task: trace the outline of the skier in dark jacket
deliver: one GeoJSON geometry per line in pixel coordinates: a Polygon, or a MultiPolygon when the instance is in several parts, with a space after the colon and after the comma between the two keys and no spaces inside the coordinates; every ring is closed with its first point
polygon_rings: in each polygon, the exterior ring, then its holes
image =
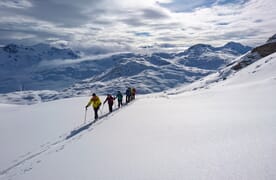
{"type": "Polygon", "coordinates": [[[123,97],[123,96],[121,92],[119,91],[118,90],[116,97],[118,101],[118,107],[120,108],[123,104],[122,105],[123,97]]]}
{"type": "Polygon", "coordinates": [[[113,98],[111,94],[107,94],[107,96],[104,102],[104,105],[107,101],[108,102],[109,108],[109,109],[110,114],[113,110],[113,103],[115,102],[113,102],[115,98],[114,97],[113,98]]]}
{"type": "Polygon", "coordinates": [[[136,93],[136,89],[135,88],[131,88],[131,100],[134,100],[135,98],[136,93]]]}
{"type": "Polygon", "coordinates": [[[129,103],[131,99],[130,100],[131,96],[131,88],[129,88],[131,87],[127,88],[126,93],[126,103],[129,103]]]}

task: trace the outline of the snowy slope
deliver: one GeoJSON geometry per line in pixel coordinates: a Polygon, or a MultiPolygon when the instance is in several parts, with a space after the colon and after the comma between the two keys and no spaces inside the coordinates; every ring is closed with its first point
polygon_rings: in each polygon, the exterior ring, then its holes
{"type": "MultiPolygon", "coordinates": [[[[275,157],[276,145],[275,139],[276,135],[276,54],[274,53],[240,70],[224,81],[210,84],[207,89],[203,88],[192,91],[170,95],[160,93],[156,94],[141,96],[131,104],[101,119],[97,122],[74,136],[66,139],[72,129],[83,123],[84,113],[84,107],[88,98],[77,98],[55,101],[28,106],[0,105],[1,119],[0,143],[2,144],[0,151],[1,160],[0,169],[0,180],[22,180],[37,179],[41,180],[78,179],[125,180],[131,180],[203,179],[211,180],[232,179],[246,179],[255,180],[276,178],[276,161],[275,157]]],[[[106,113],[107,109],[103,109],[102,115],[106,113]]],[[[87,116],[92,117],[91,111],[87,116]]]]}

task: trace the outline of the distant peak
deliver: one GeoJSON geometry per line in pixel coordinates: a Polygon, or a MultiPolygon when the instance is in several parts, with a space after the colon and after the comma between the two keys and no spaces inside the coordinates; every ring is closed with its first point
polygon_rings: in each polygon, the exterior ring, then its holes
{"type": "Polygon", "coordinates": [[[187,49],[188,52],[192,51],[201,52],[205,52],[207,50],[214,50],[214,47],[210,46],[212,45],[204,44],[196,44],[187,49]]]}
{"type": "Polygon", "coordinates": [[[39,43],[39,44],[32,45],[31,47],[38,48],[48,48],[53,47],[51,45],[43,43],[39,43]]]}
{"type": "Polygon", "coordinates": [[[6,48],[11,48],[16,49],[14,48],[19,48],[19,45],[11,43],[12,44],[8,44],[3,47],[6,48]]]}
{"type": "Polygon", "coordinates": [[[223,46],[235,46],[239,45],[240,46],[244,46],[242,44],[237,42],[231,41],[227,43],[223,46]]]}
{"type": "Polygon", "coordinates": [[[253,47],[245,46],[243,44],[236,42],[231,41],[227,43],[221,48],[225,48],[237,51],[237,52],[242,53],[242,54],[247,52],[251,50],[252,48],[253,47]]]}
{"type": "Polygon", "coordinates": [[[188,49],[202,48],[214,48],[210,45],[206,44],[196,44],[192,46],[188,49]]]}
{"type": "Polygon", "coordinates": [[[273,36],[268,39],[266,43],[272,43],[276,42],[276,34],[273,35],[273,36]]]}
{"type": "Polygon", "coordinates": [[[9,44],[3,47],[3,50],[9,53],[17,53],[18,51],[19,46],[15,44],[11,44],[13,43],[9,44]]]}

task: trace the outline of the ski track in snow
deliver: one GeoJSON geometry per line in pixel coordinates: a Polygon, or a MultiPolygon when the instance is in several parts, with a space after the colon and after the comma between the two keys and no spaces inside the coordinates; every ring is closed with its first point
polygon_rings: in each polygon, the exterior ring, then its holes
{"type": "MultiPolygon", "coordinates": [[[[115,108],[113,113],[103,114],[99,119],[99,120],[94,122],[90,120],[90,121],[77,127],[70,132],[65,133],[59,136],[56,141],[50,142],[45,143],[39,146],[39,150],[32,152],[27,152],[20,156],[16,160],[12,161],[11,165],[4,169],[0,171],[0,179],[11,179],[19,175],[30,172],[34,167],[42,162],[42,156],[47,156],[56,153],[60,152],[65,149],[68,144],[75,142],[81,139],[85,135],[90,132],[96,127],[101,124],[105,121],[110,119],[115,115],[129,106],[123,106],[123,108],[115,108]]],[[[274,58],[270,57],[272,58],[267,58],[264,62],[255,64],[254,68],[247,72],[245,72],[249,74],[253,74],[259,71],[262,71],[262,66],[270,62],[274,58]]],[[[153,95],[153,94],[145,96],[145,98],[170,98],[169,94],[170,95],[180,94],[184,91],[180,89],[179,91],[171,93],[157,94],[153,95]]],[[[212,81],[213,83],[204,84],[200,86],[196,86],[188,91],[193,91],[202,88],[209,88],[209,86],[214,86],[217,84],[212,81]]],[[[271,79],[276,80],[275,76],[271,77],[271,79]]],[[[258,81],[254,81],[254,83],[258,83],[258,81]]],[[[131,102],[130,105],[134,102],[131,102]]]]}
{"type": "Polygon", "coordinates": [[[34,165],[42,162],[41,158],[38,158],[44,155],[48,155],[62,151],[65,147],[68,144],[80,139],[82,136],[88,132],[91,132],[95,126],[97,126],[101,124],[105,121],[109,119],[113,116],[118,113],[127,106],[131,105],[134,102],[131,102],[127,104],[129,105],[124,105],[120,108],[115,108],[112,113],[106,113],[101,116],[97,121],[93,121],[91,120],[88,122],[77,127],[70,132],[59,136],[59,139],[53,142],[48,142],[44,144],[40,145],[40,149],[38,151],[34,152],[28,152],[23,155],[19,156],[19,158],[15,160],[12,160],[13,164],[6,168],[0,171],[0,178],[3,177],[8,177],[8,179],[10,179],[15,176],[19,174],[23,174],[28,172],[32,170],[34,165]],[[86,128],[82,128],[86,126],[88,127],[86,128]]]}

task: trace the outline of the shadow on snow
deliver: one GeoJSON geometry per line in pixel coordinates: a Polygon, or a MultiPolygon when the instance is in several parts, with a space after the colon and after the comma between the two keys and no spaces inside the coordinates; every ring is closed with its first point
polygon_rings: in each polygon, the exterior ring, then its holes
{"type": "MultiPolygon", "coordinates": [[[[89,124],[85,124],[78,128],[71,131],[69,135],[65,138],[67,140],[75,136],[81,132],[88,129],[94,124],[100,120],[119,110],[125,107],[128,104],[124,104],[121,108],[118,108],[118,107],[114,109],[112,113],[107,113],[99,117],[98,119],[88,123],[89,124]]],[[[129,104],[132,102],[128,103],[129,104]]]]}
{"type": "MultiPolygon", "coordinates": [[[[68,136],[67,135],[66,140],[69,139],[83,131],[89,129],[90,125],[91,126],[101,119],[105,118],[106,117],[110,114],[112,113],[108,113],[106,114],[105,114],[98,118],[98,119],[83,125],[77,129],[72,130],[68,136]]],[[[117,108],[116,110],[118,110],[117,108]]]]}

